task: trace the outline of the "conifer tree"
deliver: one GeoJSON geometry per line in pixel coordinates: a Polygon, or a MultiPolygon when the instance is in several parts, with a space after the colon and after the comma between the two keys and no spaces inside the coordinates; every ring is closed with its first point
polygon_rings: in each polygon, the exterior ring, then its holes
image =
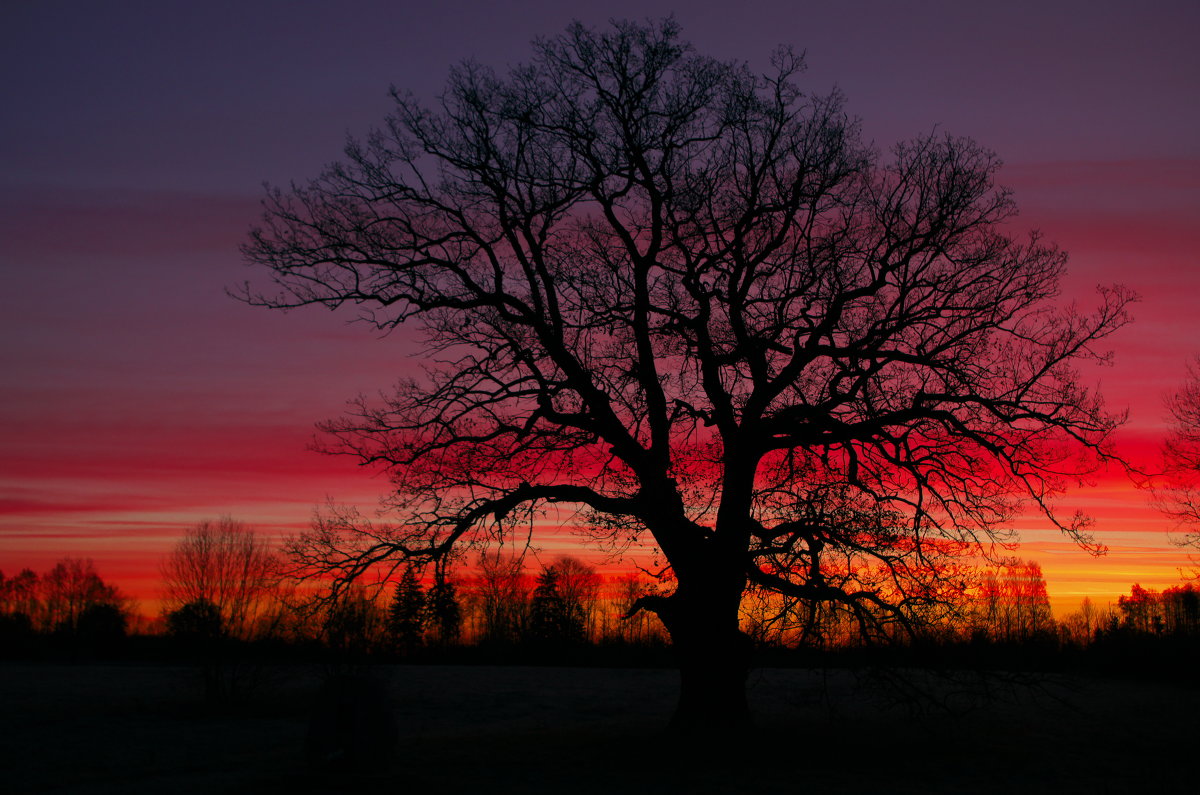
{"type": "Polygon", "coordinates": [[[439,572],[432,586],[426,596],[428,628],[438,643],[443,645],[457,642],[461,638],[462,628],[462,610],[459,602],[455,585],[439,572]]]}
{"type": "Polygon", "coordinates": [[[388,629],[398,648],[403,652],[409,652],[422,645],[426,621],[427,598],[413,566],[409,566],[395,589],[395,593],[389,612],[388,629]]]}
{"type": "Polygon", "coordinates": [[[584,616],[579,606],[564,599],[559,589],[559,575],[555,566],[547,566],[538,576],[530,607],[529,638],[536,643],[561,644],[577,642],[584,638],[584,616]]]}

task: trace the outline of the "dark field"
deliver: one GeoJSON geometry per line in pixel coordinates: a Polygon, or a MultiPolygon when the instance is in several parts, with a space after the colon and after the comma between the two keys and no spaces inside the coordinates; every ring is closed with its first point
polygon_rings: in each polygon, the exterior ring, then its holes
{"type": "Polygon", "coordinates": [[[925,688],[957,708],[916,713],[878,688],[862,688],[849,673],[775,669],[757,670],[750,680],[757,725],[752,741],[725,754],[668,743],[661,733],[673,705],[676,674],[668,670],[562,668],[381,666],[372,675],[386,682],[401,734],[397,750],[373,768],[339,774],[311,770],[302,750],[320,679],[315,667],[275,670],[250,699],[222,711],[203,706],[193,670],[166,666],[0,665],[0,714],[3,726],[0,791],[93,793],[352,792],[693,793],[1194,792],[1200,775],[1195,742],[1200,690],[1172,684],[1058,677],[1042,680],[1037,689],[991,685],[1002,697],[980,704],[957,684],[936,680],[925,688]]]}

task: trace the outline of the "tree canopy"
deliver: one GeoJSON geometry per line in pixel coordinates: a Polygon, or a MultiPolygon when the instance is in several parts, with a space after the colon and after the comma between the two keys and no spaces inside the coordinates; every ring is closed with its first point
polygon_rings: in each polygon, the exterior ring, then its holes
{"type": "Polygon", "coordinates": [[[185,615],[186,623],[193,624],[201,618],[208,622],[210,612],[215,609],[220,632],[245,640],[252,632],[254,623],[274,590],[278,580],[278,561],[268,542],[256,536],[252,528],[228,517],[215,521],[204,521],[189,529],[160,564],[165,587],[164,612],[168,614],[189,608],[185,615]]]}
{"type": "Polygon", "coordinates": [[[1158,492],[1159,504],[1184,532],[1182,543],[1200,549],[1200,356],[1189,366],[1184,384],[1168,398],[1167,405],[1172,423],[1164,449],[1164,472],[1158,492]]]}
{"type": "Polygon", "coordinates": [[[455,68],[436,107],[394,90],[395,110],[380,129],[347,145],[344,159],[307,184],[269,191],[263,223],[243,250],[248,261],[272,277],[277,289],[245,288],[244,299],[269,307],[349,306],[376,328],[416,327],[427,349],[424,371],[379,400],[360,398],[345,416],[324,424],[328,450],[352,455],[391,476],[394,523],[325,522],[292,548],[307,570],[350,580],[376,565],[484,546],[523,530],[547,507],[610,545],[643,541],[661,550],[675,579],[674,593],[640,601],[663,620],[684,662],[684,718],[743,710],[736,673],[745,660],[736,607],[748,583],[798,599],[835,603],[854,613],[867,637],[912,624],[959,582],[953,561],[1005,540],[1015,513],[1030,500],[1070,537],[1090,545],[1085,517],[1058,518],[1051,498],[1110,457],[1109,436],[1119,422],[1079,380],[1076,364],[1105,357],[1098,344],[1128,321],[1126,290],[1102,287],[1093,311],[1063,304],[1058,290],[1067,255],[1035,234],[1016,233],[1012,193],[995,182],[999,158],[969,139],[933,132],[882,154],[863,140],[839,93],[809,93],[799,84],[804,59],[787,47],[776,51],[766,74],[697,54],[670,20],[648,25],[619,22],[600,32],[575,23],[561,36],[535,41],[532,61],[501,75],[473,62],[455,68]]]}

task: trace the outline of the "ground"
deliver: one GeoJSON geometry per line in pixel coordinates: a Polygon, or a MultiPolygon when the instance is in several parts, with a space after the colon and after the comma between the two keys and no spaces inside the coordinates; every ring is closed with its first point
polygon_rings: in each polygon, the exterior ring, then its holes
{"type": "Polygon", "coordinates": [[[752,674],[749,687],[756,720],[753,740],[726,754],[664,743],[662,731],[673,705],[676,674],[670,670],[451,666],[380,666],[370,674],[385,685],[401,734],[395,753],[372,768],[341,774],[313,770],[303,749],[322,674],[315,666],[274,670],[248,700],[233,708],[205,708],[192,669],[164,666],[7,664],[0,667],[0,789],[6,792],[135,793],[500,792],[545,793],[722,793],[1193,792],[1196,769],[1191,755],[1200,690],[1172,683],[1069,677],[1041,678],[1033,689],[986,680],[998,699],[979,701],[978,681],[949,682],[920,673],[909,678],[953,708],[913,712],[913,702],[842,671],[763,669],[752,674]]]}

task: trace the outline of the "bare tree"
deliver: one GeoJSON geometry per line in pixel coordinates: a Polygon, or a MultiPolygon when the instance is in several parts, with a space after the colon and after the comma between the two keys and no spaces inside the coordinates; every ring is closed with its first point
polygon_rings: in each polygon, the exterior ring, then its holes
{"type": "Polygon", "coordinates": [[[507,644],[515,642],[520,635],[526,620],[530,591],[529,579],[523,570],[523,557],[496,552],[479,554],[476,569],[477,577],[473,594],[473,600],[480,619],[480,625],[476,640],[491,643],[507,644]]]}
{"type": "Polygon", "coordinates": [[[1069,614],[1059,623],[1060,635],[1064,641],[1080,647],[1085,647],[1093,641],[1096,633],[1102,626],[1101,613],[1089,597],[1084,597],[1080,604],[1079,610],[1069,614]]]}
{"type": "Polygon", "coordinates": [[[1104,288],[1092,313],[1057,306],[1066,255],[1039,237],[1012,234],[1013,199],[993,182],[999,159],[970,140],[934,133],[895,147],[887,159],[863,143],[837,92],[823,96],[800,90],[801,56],[781,48],[766,75],[696,54],[669,21],[595,31],[578,24],[535,44],[533,60],[502,77],[472,62],[455,69],[436,109],[395,92],[396,109],[383,128],[346,148],[346,159],[303,187],[268,193],[264,221],[244,249],[246,260],[272,274],[275,289],[243,289],[243,299],[268,307],[351,306],[379,330],[413,324],[426,337],[427,368],[379,403],[361,398],[344,418],[325,424],[329,451],[353,455],[391,475],[397,524],[312,539],[305,560],[312,574],[343,577],[532,532],[536,516],[554,513],[611,541],[646,539],[666,556],[675,590],[638,601],[662,620],[679,655],[682,685],[675,726],[730,728],[748,718],[744,685],[751,644],[739,628],[739,604],[748,583],[810,602],[841,604],[873,638],[916,625],[948,576],[939,557],[986,553],[1029,499],[1071,538],[1092,545],[1085,518],[1059,520],[1050,503],[1057,493],[1111,456],[1109,434],[1119,422],[1078,380],[1074,364],[1103,357],[1096,344],[1127,322],[1127,292],[1104,288]]]}
{"type": "Polygon", "coordinates": [[[977,598],[976,628],[994,639],[1010,642],[1026,642],[1039,638],[1049,638],[1055,627],[1044,577],[1039,562],[1008,559],[981,575],[977,598]]]}
{"type": "Polygon", "coordinates": [[[617,620],[614,626],[606,621],[606,628],[610,637],[629,643],[646,644],[658,638],[650,621],[651,617],[649,613],[638,609],[639,601],[653,588],[653,584],[648,582],[638,572],[628,572],[609,581],[610,603],[606,618],[615,613],[617,620]]]}
{"type": "Polygon", "coordinates": [[[1168,633],[1179,634],[1197,634],[1200,630],[1200,589],[1191,582],[1166,588],[1161,595],[1165,629],[1168,633]]]}
{"type": "Polygon", "coordinates": [[[586,619],[579,601],[567,599],[562,592],[560,575],[555,565],[543,566],[543,570],[536,577],[535,586],[529,599],[527,620],[523,629],[522,638],[536,646],[551,648],[581,643],[585,640],[586,619]]]}
{"type": "Polygon", "coordinates": [[[552,564],[557,576],[557,587],[569,613],[581,615],[584,625],[583,637],[592,640],[596,634],[597,612],[599,607],[601,579],[595,568],[572,556],[559,556],[552,564]]]}
{"type": "Polygon", "coordinates": [[[89,611],[100,608],[122,622],[122,633],[125,619],[128,613],[128,599],[122,595],[116,587],[105,583],[96,571],[93,561],[89,559],[64,558],[40,578],[37,585],[41,595],[41,622],[43,630],[76,635],[80,629],[81,621],[89,611]]]}
{"type": "Polygon", "coordinates": [[[436,566],[434,580],[427,595],[429,611],[429,633],[435,646],[447,646],[458,642],[462,634],[463,615],[456,582],[451,579],[443,566],[436,566]]]}
{"type": "Polygon", "coordinates": [[[0,572],[0,637],[0,644],[27,640],[35,630],[66,636],[70,641],[72,653],[79,651],[104,652],[125,637],[135,601],[123,594],[117,587],[104,582],[91,559],[63,558],[41,577],[28,568],[7,579],[0,572]]]}
{"type": "Polygon", "coordinates": [[[270,607],[279,578],[279,562],[268,542],[257,536],[251,528],[228,517],[215,521],[205,521],[188,530],[161,564],[161,572],[165,587],[164,611],[169,613],[193,603],[208,603],[214,606],[219,614],[222,633],[245,640],[253,632],[256,619],[270,607]]]}
{"type": "Polygon", "coordinates": [[[27,624],[32,627],[40,612],[39,588],[40,582],[38,575],[32,569],[24,568],[18,574],[5,578],[0,575],[0,614],[12,616],[20,615],[27,624]]]}
{"type": "Polygon", "coordinates": [[[354,584],[338,592],[336,599],[315,599],[303,609],[319,620],[320,636],[330,654],[326,661],[325,674],[334,677],[358,672],[367,665],[372,654],[379,649],[386,633],[387,615],[378,602],[378,590],[354,584]]]}
{"type": "Polygon", "coordinates": [[[1129,596],[1123,595],[1118,597],[1118,607],[1122,616],[1120,625],[1129,630],[1144,633],[1161,633],[1164,625],[1162,615],[1160,594],[1157,590],[1143,588],[1136,582],[1131,587],[1129,596]]]}
{"type": "Polygon", "coordinates": [[[1175,520],[1178,527],[1185,532],[1180,541],[1184,545],[1200,549],[1200,356],[1189,365],[1184,385],[1168,398],[1167,405],[1172,422],[1170,433],[1164,445],[1164,475],[1155,490],[1155,496],[1162,510],[1175,520]]]}

